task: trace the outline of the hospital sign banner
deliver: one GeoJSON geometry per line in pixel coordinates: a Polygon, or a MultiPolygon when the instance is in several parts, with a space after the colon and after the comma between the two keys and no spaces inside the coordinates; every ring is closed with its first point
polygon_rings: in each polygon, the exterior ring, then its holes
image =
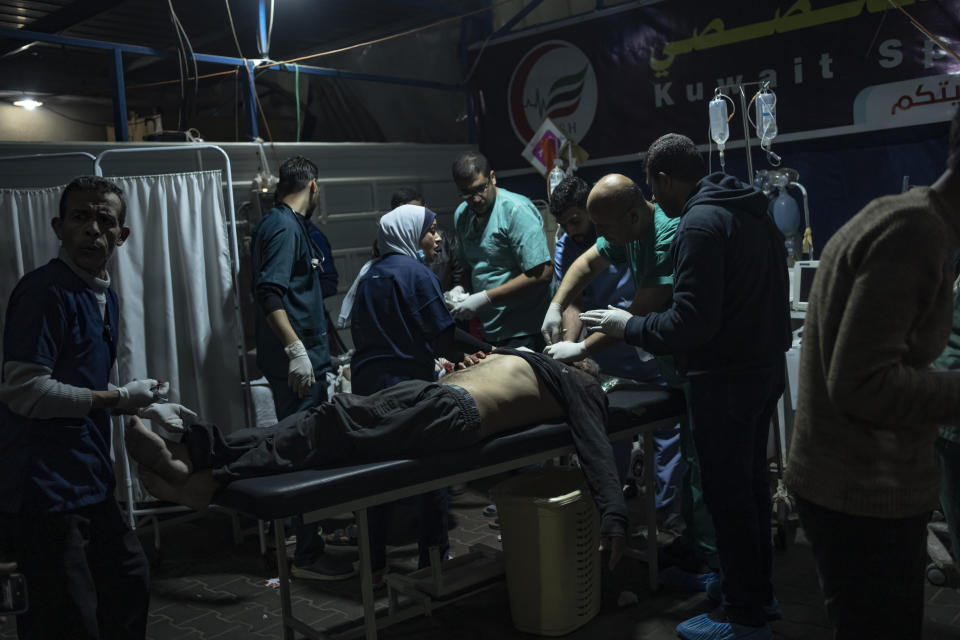
{"type": "Polygon", "coordinates": [[[489,44],[482,50],[470,88],[479,124],[481,149],[497,170],[526,167],[521,151],[547,116],[594,158],[626,156],[644,151],[653,139],[672,130],[689,136],[700,145],[709,142],[707,105],[719,85],[734,100],[729,139],[743,139],[740,103],[734,86],[744,84],[748,102],[760,83],[768,83],[777,98],[776,110],[779,135],[799,139],[949,120],[960,101],[960,51],[960,0],[863,0],[839,3],[832,0],[730,0],[718,4],[695,0],[675,0],[607,12],[599,17],[489,44]],[[942,41],[938,45],[911,22],[911,18],[942,41]]]}

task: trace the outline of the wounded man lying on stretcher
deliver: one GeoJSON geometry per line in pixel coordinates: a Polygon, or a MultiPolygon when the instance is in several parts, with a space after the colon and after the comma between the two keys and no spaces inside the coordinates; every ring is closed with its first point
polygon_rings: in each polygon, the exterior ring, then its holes
{"type": "Polygon", "coordinates": [[[224,436],[214,425],[198,424],[188,427],[180,443],[164,439],[148,430],[135,416],[127,425],[126,442],[130,455],[140,466],[140,477],[152,495],[198,509],[210,504],[217,489],[234,479],[268,475],[309,468],[319,468],[464,448],[500,433],[565,418],[569,424],[581,465],[601,515],[601,535],[610,542],[612,568],[623,552],[628,515],[606,432],[607,399],[595,377],[536,352],[500,349],[472,367],[446,375],[438,382],[406,381],[367,397],[343,393],[306,411],[289,416],[273,427],[241,430],[224,436]]]}

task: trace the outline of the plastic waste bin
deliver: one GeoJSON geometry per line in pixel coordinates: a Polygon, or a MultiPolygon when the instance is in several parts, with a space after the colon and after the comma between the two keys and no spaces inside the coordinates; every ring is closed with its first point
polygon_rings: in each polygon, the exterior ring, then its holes
{"type": "Polygon", "coordinates": [[[491,489],[498,510],[512,619],[517,630],[541,635],[556,636],[567,634],[582,626],[599,612],[601,601],[600,579],[601,569],[599,547],[600,533],[599,515],[581,471],[548,467],[509,478],[491,489]]]}

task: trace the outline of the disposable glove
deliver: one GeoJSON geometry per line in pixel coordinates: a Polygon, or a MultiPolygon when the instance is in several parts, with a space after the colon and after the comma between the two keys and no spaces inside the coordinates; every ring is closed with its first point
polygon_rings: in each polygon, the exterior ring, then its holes
{"type": "Polygon", "coordinates": [[[572,363],[582,360],[587,356],[586,349],[584,342],[564,341],[549,345],[544,349],[544,353],[552,358],[564,363],[572,363]]]}
{"type": "Polygon", "coordinates": [[[485,290],[470,295],[451,309],[451,315],[458,320],[468,320],[474,316],[480,309],[492,303],[485,290]]]}
{"type": "Polygon", "coordinates": [[[183,432],[188,424],[192,424],[194,420],[198,417],[196,413],[181,404],[175,403],[154,403],[143,408],[138,411],[138,416],[144,419],[148,419],[172,431],[183,432]]]}
{"type": "Polygon", "coordinates": [[[115,406],[119,412],[130,412],[165,398],[169,388],[169,383],[160,384],[156,379],[145,379],[141,380],[134,380],[117,389],[121,397],[115,406]]]}
{"type": "Polygon", "coordinates": [[[559,342],[562,338],[562,308],[560,304],[552,301],[549,305],[542,324],[541,331],[545,341],[549,345],[559,342]]]}
{"type": "Polygon", "coordinates": [[[288,374],[288,385],[299,398],[307,397],[310,388],[315,382],[315,376],[312,364],[302,341],[298,340],[284,347],[285,352],[289,359],[288,374]]]}
{"type": "Polygon", "coordinates": [[[448,309],[452,308],[469,296],[461,285],[456,285],[451,289],[443,293],[443,299],[448,309]]]}
{"type": "Polygon", "coordinates": [[[599,331],[607,335],[621,340],[624,336],[627,323],[633,316],[629,311],[613,306],[608,306],[607,310],[593,310],[582,313],[578,316],[588,329],[599,331]]]}

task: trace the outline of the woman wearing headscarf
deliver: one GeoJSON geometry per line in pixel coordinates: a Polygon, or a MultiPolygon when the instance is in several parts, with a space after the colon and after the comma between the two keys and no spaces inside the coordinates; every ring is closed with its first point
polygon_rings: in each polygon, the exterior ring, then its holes
{"type": "MultiPolygon", "coordinates": [[[[339,318],[342,327],[351,316],[351,333],[356,351],[351,362],[352,393],[368,395],[407,380],[437,380],[435,359],[441,356],[455,363],[462,360],[465,352],[491,349],[458,330],[443,300],[443,294],[436,276],[426,265],[434,260],[439,251],[442,239],[437,230],[436,213],[422,206],[400,205],[380,219],[377,242],[381,255],[365,264],[344,301],[339,318]]],[[[419,542],[420,567],[429,566],[429,548],[439,546],[442,558],[446,558],[449,548],[447,533],[447,490],[442,489],[418,496],[420,529],[419,542]]],[[[392,509],[392,503],[369,511],[373,571],[379,579],[386,564],[385,553],[386,522],[392,509]]]]}
{"type": "Polygon", "coordinates": [[[381,255],[364,265],[344,301],[340,316],[341,326],[351,317],[351,333],[356,351],[351,362],[352,393],[368,395],[404,380],[435,380],[435,360],[439,355],[457,363],[463,356],[454,346],[455,324],[443,300],[443,295],[436,277],[427,266],[439,253],[442,239],[437,231],[436,213],[422,206],[402,205],[382,216],[379,225],[377,242],[381,255]]]}

